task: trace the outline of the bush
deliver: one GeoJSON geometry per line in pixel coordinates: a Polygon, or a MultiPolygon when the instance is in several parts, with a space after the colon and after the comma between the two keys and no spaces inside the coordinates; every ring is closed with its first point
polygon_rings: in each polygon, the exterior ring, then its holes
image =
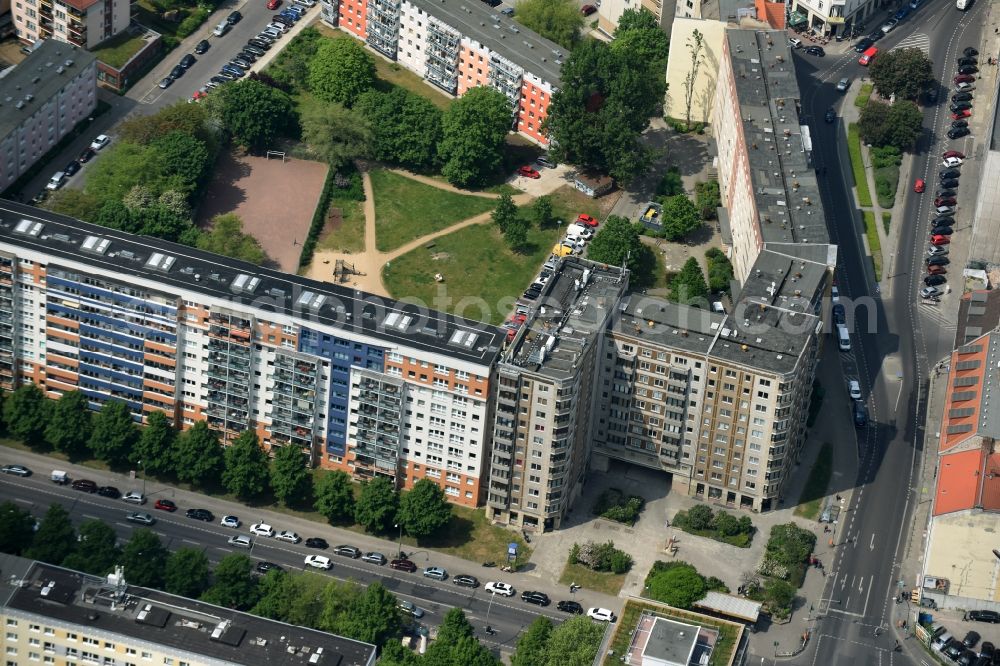
{"type": "Polygon", "coordinates": [[[307,237],[303,243],[299,263],[300,267],[306,266],[311,262],[318,239],[326,223],[327,213],[333,196],[338,196],[360,201],[365,199],[361,177],[351,164],[340,172],[329,171],[319,200],[317,204],[307,237]]]}
{"type": "Polygon", "coordinates": [[[894,206],[898,184],[899,174],[899,167],[893,164],[887,166],[875,168],[873,173],[875,182],[877,199],[880,207],[888,209],[894,206]]]}
{"type": "Polygon", "coordinates": [[[683,186],[679,170],[677,166],[671,166],[666,171],[656,189],[656,194],[661,197],[669,197],[684,194],[683,186]]]}
{"type": "Polygon", "coordinates": [[[744,548],[749,547],[755,530],[749,517],[745,516],[738,518],[723,511],[715,513],[706,505],[700,504],[693,507],[688,511],[680,511],[676,513],[672,524],[678,528],[689,533],[714,539],[735,546],[744,548]]]}
{"type": "Polygon", "coordinates": [[[192,34],[208,19],[210,12],[207,8],[199,6],[179,24],[175,34],[180,39],[186,38],[192,34]]]}
{"type": "Polygon", "coordinates": [[[620,489],[611,488],[601,493],[596,502],[592,513],[596,515],[625,524],[634,525],[645,504],[645,499],[634,495],[626,498],[620,489]]]}
{"type": "Polygon", "coordinates": [[[616,548],[612,540],[602,544],[597,544],[593,542],[588,542],[582,545],[576,543],[570,548],[569,564],[580,564],[594,571],[621,574],[630,570],[634,559],[627,553],[616,548]]]}
{"type": "Polygon", "coordinates": [[[712,293],[724,293],[729,294],[731,290],[731,281],[734,276],[734,270],[731,262],[722,251],[717,248],[711,248],[705,253],[708,271],[708,282],[709,288],[712,293]]]}

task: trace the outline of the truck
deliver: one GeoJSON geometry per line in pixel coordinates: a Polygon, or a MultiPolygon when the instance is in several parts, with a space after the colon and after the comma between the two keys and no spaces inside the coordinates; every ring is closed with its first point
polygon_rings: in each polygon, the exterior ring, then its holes
{"type": "Polygon", "coordinates": [[[972,4],[972,0],[956,0],[956,8],[961,11],[965,11],[972,4]]]}
{"type": "Polygon", "coordinates": [[[59,485],[64,485],[68,484],[70,480],[66,471],[54,470],[51,473],[51,480],[55,483],[59,485]]]}

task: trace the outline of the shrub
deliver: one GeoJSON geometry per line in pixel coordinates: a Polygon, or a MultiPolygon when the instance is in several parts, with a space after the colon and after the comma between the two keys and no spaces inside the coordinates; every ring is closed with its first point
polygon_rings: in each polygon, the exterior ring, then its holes
{"type": "Polygon", "coordinates": [[[612,488],[601,493],[594,505],[593,514],[615,521],[630,525],[634,524],[645,505],[645,499],[634,495],[626,498],[620,490],[612,488]]]}
{"type": "Polygon", "coordinates": [[[684,193],[683,185],[678,167],[672,166],[666,170],[656,190],[656,194],[662,197],[667,197],[679,195],[684,193]]]}
{"type": "Polygon", "coordinates": [[[182,39],[187,37],[194,33],[207,19],[210,13],[208,9],[203,7],[199,6],[179,24],[175,34],[178,38],[182,39]]]}
{"type": "Polygon", "coordinates": [[[594,571],[603,572],[610,571],[617,574],[625,573],[632,567],[633,559],[629,554],[616,548],[613,541],[600,544],[589,542],[582,545],[576,543],[571,547],[569,559],[571,564],[579,564],[594,571]]]}

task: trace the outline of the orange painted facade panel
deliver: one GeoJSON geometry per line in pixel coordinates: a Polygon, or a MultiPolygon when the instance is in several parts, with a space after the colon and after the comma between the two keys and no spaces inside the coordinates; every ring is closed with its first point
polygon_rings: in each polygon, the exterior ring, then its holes
{"type": "Polygon", "coordinates": [[[489,63],[488,56],[485,51],[462,45],[459,54],[458,81],[457,95],[462,96],[471,88],[489,85],[489,63]]]}
{"type": "Polygon", "coordinates": [[[404,473],[403,489],[409,490],[418,481],[424,478],[433,481],[445,491],[445,496],[452,503],[473,508],[479,505],[480,484],[478,478],[460,474],[457,482],[447,480],[448,471],[435,467],[429,468],[423,464],[406,461],[406,466],[404,473]],[[449,487],[457,489],[458,495],[448,494],[447,490],[449,487]],[[428,469],[439,473],[439,477],[427,475],[428,469]],[[472,497],[466,497],[466,492],[472,492],[472,497]],[[471,485],[467,482],[471,480],[471,485]]]}
{"type": "Polygon", "coordinates": [[[518,130],[544,145],[548,144],[548,139],[542,132],[542,124],[547,115],[547,108],[551,100],[551,94],[541,87],[526,80],[522,85],[520,105],[518,116],[518,130]]]}
{"type": "Polygon", "coordinates": [[[366,25],[366,16],[367,4],[366,0],[342,0],[339,6],[339,17],[338,26],[363,40],[367,38],[366,25]]]}

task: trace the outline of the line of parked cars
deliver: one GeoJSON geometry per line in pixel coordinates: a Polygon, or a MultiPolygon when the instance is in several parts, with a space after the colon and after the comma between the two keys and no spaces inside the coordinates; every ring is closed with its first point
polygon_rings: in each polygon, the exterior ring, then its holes
{"type": "MultiPolygon", "coordinates": [[[[985,641],[980,644],[981,635],[974,630],[967,632],[964,638],[960,640],[956,638],[942,625],[933,625],[931,629],[931,647],[960,666],[1000,666],[1000,653],[991,642],[985,641]],[[978,653],[974,648],[979,645],[978,653]]],[[[968,615],[975,613],[990,613],[987,611],[972,611],[968,615]]],[[[993,617],[998,614],[992,613],[993,617]]],[[[987,619],[986,621],[997,621],[987,619]]]]}
{"type": "Polygon", "coordinates": [[[85,149],[77,159],[70,162],[60,171],[54,174],[46,185],[45,190],[49,192],[57,190],[63,186],[67,180],[78,172],[83,164],[91,160],[96,154],[96,152],[107,146],[110,142],[110,137],[102,134],[95,138],[91,143],[89,147],[85,149]]]}

